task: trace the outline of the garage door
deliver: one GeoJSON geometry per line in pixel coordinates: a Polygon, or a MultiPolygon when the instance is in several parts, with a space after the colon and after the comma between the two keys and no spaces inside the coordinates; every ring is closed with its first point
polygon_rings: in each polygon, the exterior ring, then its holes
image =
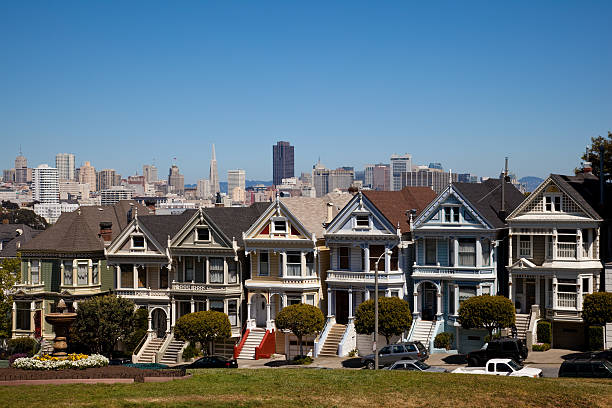
{"type": "Polygon", "coordinates": [[[553,347],[556,348],[574,350],[581,350],[585,345],[585,331],[584,324],[580,323],[557,322],[553,322],[553,347]]]}

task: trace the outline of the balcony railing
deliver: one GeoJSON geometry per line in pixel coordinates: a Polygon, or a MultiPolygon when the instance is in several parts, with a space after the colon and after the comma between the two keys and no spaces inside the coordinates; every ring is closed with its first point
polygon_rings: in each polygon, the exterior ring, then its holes
{"type": "Polygon", "coordinates": [[[13,289],[13,293],[17,291],[22,291],[26,293],[33,293],[40,292],[44,291],[44,282],[40,282],[42,283],[34,284],[18,284],[14,285],[13,289]]]}
{"type": "Polygon", "coordinates": [[[558,292],[557,295],[557,306],[560,308],[567,308],[576,309],[577,305],[577,295],[576,293],[572,293],[558,292]]]}
{"type": "Polygon", "coordinates": [[[558,258],[563,259],[576,259],[576,243],[559,242],[557,245],[557,254],[558,258]]]}
{"type": "Polygon", "coordinates": [[[239,292],[239,283],[227,284],[210,284],[191,282],[171,282],[171,291],[190,292],[212,292],[221,293],[230,292],[238,290],[239,292]]]}
{"type": "Polygon", "coordinates": [[[146,288],[140,288],[136,289],[130,288],[122,288],[114,290],[117,296],[130,297],[169,297],[169,289],[159,289],[155,290],[146,288]]]}
{"type": "MultiPolygon", "coordinates": [[[[374,271],[366,272],[338,271],[328,271],[327,276],[327,280],[353,282],[374,282],[375,278],[375,274],[374,271]]],[[[400,271],[391,271],[388,273],[379,271],[379,281],[388,283],[393,282],[402,282],[404,279],[404,274],[400,271]]]]}
{"type": "Polygon", "coordinates": [[[481,268],[467,267],[452,267],[430,266],[419,266],[413,268],[413,276],[444,276],[467,275],[472,276],[493,275],[495,271],[490,267],[481,268]]]}

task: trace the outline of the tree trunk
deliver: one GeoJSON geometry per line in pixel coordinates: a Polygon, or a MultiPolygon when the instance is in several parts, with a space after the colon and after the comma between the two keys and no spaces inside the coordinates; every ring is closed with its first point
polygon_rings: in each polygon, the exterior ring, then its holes
{"type": "Polygon", "coordinates": [[[303,349],[302,340],[302,336],[297,336],[298,338],[299,349],[300,355],[300,359],[303,355],[303,349]]]}
{"type": "Polygon", "coordinates": [[[386,344],[387,345],[391,344],[390,343],[390,336],[386,335],[385,334],[386,344]]]}

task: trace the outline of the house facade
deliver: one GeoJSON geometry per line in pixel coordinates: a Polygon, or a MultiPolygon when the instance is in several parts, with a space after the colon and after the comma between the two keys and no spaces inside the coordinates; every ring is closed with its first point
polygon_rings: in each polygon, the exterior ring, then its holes
{"type": "Polygon", "coordinates": [[[409,338],[420,341],[432,348],[435,334],[445,331],[453,333],[455,340],[455,348],[464,353],[482,347],[486,330],[464,330],[457,320],[459,307],[469,297],[486,294],[493,295],[501,293],[500,284],[505,274],[503,256],[500,263],[500,254],[504,254],[505,241],[508,234],[504,219],[504,211],[511,211],[521,203],[524,197],[511,183],[505,183],[503,196],[501,180],[490,179],[482,183],[450,183],[414,221],[413,230],[415,257],[411,270],[414,321],[409,338]]]}
{"type": "Polygon", "coordinates": [[[510,237],[507,264],[510,272],[509,295],[519,314],[533,314],[534,305],[539,312],[533,317],[552,320],[553,327],[553,346],[560,348],[574,348],[585,344],[583,321],[581,316],[583,296],[599,290],[600,276],[603,267],[600,257],[600,226],[603,220],[592,204],[598,202],[599,190],[599,180],[590,173],[568,176],[552,174],[517,208],[509,215],[510,237]]]}
{"type": "Polygon", "coordinates": [[[130,221],[137,209],[145,213],[149,210],[131,201],[122,201],[112,206],[99,206],[83,207],[71,213],[64,213],[52,227],[40,233],[36,237],[20,246],[19,251],[21,255],[21,281],[13,288],[13,337],[27,336],[49,340],[54,337],[53,328],[45,320],[45,314],[55,312],[57,302],[62,298],[72,310],[77,308],[79,301],[98,295],[110,293],[114,285],[114,269],[108,265],[105,256],[105,248],[110,242],[130,221]]]}
{"type": "Polygon", "coordinates": [[[327,297],[327,320],[326,327],[320,338],[320,346],[317,355],[347,355],[352,349],[357,349],[362,353],[368,353],[372,346],[372,337],[365,335],[357,335],[353,321],[356,309],[363,302],[374,297],[375,283],[375,272],[378,267],[379,283],[379,297],[394,296],[404,299],[408,296],[407,278],[406,274],[409,256],[408,245],[410,240],[409,231],[411,213],[417,214],[436,196],[431,189],[420,187],[407,187],[400,191],[392,192],[367,191],[356,194],[353,198],[326,227],[325,241],[329,249],[330,264],[325,277],[325,286],[327,297]]]}

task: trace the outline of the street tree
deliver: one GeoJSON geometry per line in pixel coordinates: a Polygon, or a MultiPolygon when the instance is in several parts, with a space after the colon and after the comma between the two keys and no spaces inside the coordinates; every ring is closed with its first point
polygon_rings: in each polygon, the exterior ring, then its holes
{"type": "MultiPolygon", "coordinates": [[[[612,182],[612,132],[608,131],[607,137],[601,136],[591,138],[591,145],[587,147],[587,151],[581,155],[582,160],[591,162],[593,170],[593,174],[599,177],[600,173],[600,147],[604,146],[604,180],[609,183],[612,182]]],[[[577,168],[575,172],[581,172],[577,168]]]]}
{"type": "Polygon", "coordinates": [[[300,356],[304,356],[303,349],[303,345],[302,340],[303,336],[314,335],[323,330],[325,321],[323,314],[320,309],[314,306],[306,304],[294,304],[283,308],[277,315],[275,319],[276,327],[280,330],[289,330],[297,337],[300,352],[300,356]]]}
{"type": "MultiPolygon", "coordinates": [[[[378,299],[379,303],[379,333],[385,337],[388,345],[391,337],[400,335],[410,328],[412,321],[412,316],[408,302],[397,297],[383,297],[378,299]]],[[[372,334],[375,330],[375,315],[374,317],[375,308],[374,300],[370,299],[360,304],[356,311],[355,320],[355,328],[358,334],[372,334]]]]}
{"type": "Polygon", "coordinates": [[[199,342],[203,350],[206,354],[210,354],[210,346],[213,341],[224,340],[231,337],[231,327],[228,316],[224,313],[216,311],[201,311],[199,312],[191,313],[181,316],[177,321],[174,328],[174,334],[177,339],[184,341],[189,341],[191,345],[195,346],[199,342]]]}
{"type": "Polygon", "coordinates": [[[20,258],[5,258],[0,260],[0,338],[11,338],[12,322],[12,296],[10,291],[13,287],[20,279],[20,268],[21,262],[20,258]]]}
{"type": "Polygon", "coordinates": [[[481,328],[486,329],[489,333],[489,338],[492,338],[493,330],[510,327],[515,323],[515,309],[511,300],[503,296],[497,296],[484,295],[471,297],[463,302],[460,307],[458,313],[458,320],[464,329],[472,329],[481,328]]]}

